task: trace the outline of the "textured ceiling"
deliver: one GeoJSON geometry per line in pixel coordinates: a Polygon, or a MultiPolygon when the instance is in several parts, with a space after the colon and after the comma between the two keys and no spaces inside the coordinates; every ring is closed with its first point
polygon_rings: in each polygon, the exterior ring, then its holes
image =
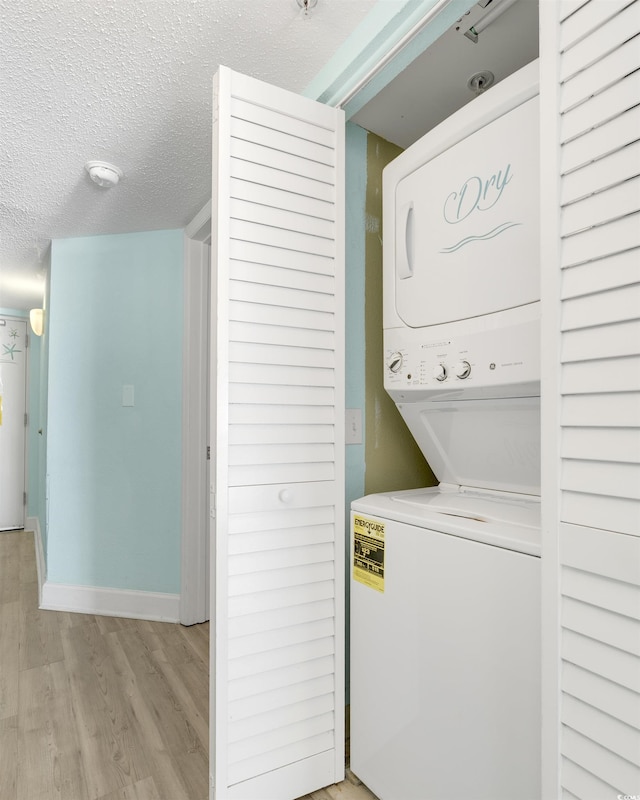
{"type": "Polygon", "coordinates": [[[211,104],[212,76],[220,64],[294,91],[302,91],[375,4],[376,0],[320,0],[309,19],[304,18],[294,0],[0,0],[0,307],[25,309],[42,304],[43,259],[53,238],[184,227],[210,198],[211,104]],[[114,162],[126,175],[117,187],[103,191],[89,180],[83,164],[96,159],[114,162]]]}

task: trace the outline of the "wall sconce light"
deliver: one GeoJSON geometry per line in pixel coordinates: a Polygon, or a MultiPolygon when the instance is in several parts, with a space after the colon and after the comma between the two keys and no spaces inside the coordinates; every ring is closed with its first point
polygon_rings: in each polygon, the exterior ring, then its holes
{"type": "Polygon", "coordinates": [[[40,308],[30,309],[29,315],[30,325],[32,330],[35,335],[40,336],[42,335],[44,328],[44,309],[40,308]]]}

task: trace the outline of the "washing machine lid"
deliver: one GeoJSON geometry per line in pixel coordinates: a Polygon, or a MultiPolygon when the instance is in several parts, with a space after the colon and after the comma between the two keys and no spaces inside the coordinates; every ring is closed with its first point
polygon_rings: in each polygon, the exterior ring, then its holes
{"type": "Polygon", "coordinates": [[[394,521],[515,551],[529,555],[540,556],[541,551],[540,534],[540,500],[536,497],[530,497],[507,492],[488,492],[471,488],[440,484],[441,486],[369,495],[353,502],[352,511],[365,517],[372,516],[384,521],[394,521]]]}
{"type": "Polygon", "coordinates": [[[443,483],[536,496],[540,495],[540,396],[441,402],[398,403],[399,411],[438,480],[443,483]]]}

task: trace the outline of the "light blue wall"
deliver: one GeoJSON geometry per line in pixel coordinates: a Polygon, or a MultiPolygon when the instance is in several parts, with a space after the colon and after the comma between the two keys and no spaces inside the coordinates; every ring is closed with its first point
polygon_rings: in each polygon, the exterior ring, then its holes
{"type": "Polygon", "coordinates": [[[47,467],[49,487],[48,541],[48,580],[57,583],[176,593],[180,590],[182,303],[183,231],[154,232],[60,240],[53,241],[49,314],[49,377],[47,467]],[[135,406],[122,405],[123,385],[134,385],[135,406]]]}

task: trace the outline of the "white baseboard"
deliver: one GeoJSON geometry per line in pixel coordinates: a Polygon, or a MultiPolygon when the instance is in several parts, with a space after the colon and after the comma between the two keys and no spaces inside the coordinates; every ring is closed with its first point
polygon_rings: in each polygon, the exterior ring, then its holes
{"type": "Polygon", "coordinates": [[[42,600],[43,586],[46,581],[46,563],[44,555],[43,545],[41,531],[38,517],[27,517],[26,524],[26,529],[34,531],[34,538],[36,565],[37,573],[39,606],[42,606],[42,600]]]}
{"type": "Polygon", "coordinates": [[[180,595],[110,588],[62,584],[45,581],[42,590],[40,608],[47,610],[67,611],[87,614],[170,622],[179,622],[180,595]]]}

